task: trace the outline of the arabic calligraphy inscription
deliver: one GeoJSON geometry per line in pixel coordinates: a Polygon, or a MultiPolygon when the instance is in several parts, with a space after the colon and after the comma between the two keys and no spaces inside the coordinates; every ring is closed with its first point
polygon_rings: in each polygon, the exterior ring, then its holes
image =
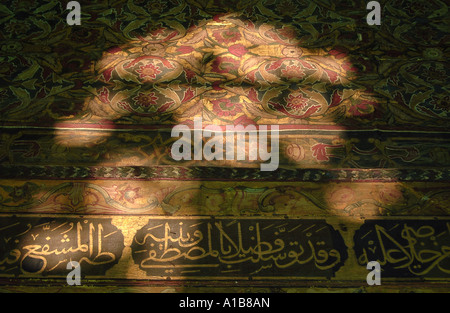
{"type": "Polygon", "coordinates": [[[146,226],[137,231],[131,246],[134,262],[150,276],[171,277],[255,277],[331,277],[344,263],[347,258],[347,249],[340,234],[323,220],[299,219],[249,219],[203,218],[201,219],[151,219],[146,226]]]}
{"type": "Polygon", "coordinates": [[[366,266],[369,261],[376,261],[380,263],[383,277],[450,277],[450,220],[368,220],[355,232],[354,241],[355,245],[354,249],[360,265],[366,266]]]}
{"type": "Polygon", "coordinates": [[[82,275],[104,275],[107,270],[117,263],[121,256],[124,248],[124,238],[122,232],[111,224],[111,219],[99,218],[51,218],[29,217],[23,218],[9,217],[0,219],[0,274],[34,274],[63,276],[67,275],[66,264],[71,261],[77,261],[82,267],[82,275]]]}

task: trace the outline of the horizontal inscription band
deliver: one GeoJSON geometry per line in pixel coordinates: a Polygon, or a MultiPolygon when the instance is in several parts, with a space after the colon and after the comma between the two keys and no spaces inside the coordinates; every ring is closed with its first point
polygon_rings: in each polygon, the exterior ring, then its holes
{"type": "Polygon", "coordinates": [[[192,216],[188,217],[87,216],[77,218],[72,216],[22,216],[3,216],[0,220],[0,277],[63,277],[68,274],[67,263],[71,261],[79,262],[83,279],[123,279],[182,280],[214,278],[224,280],[234,279],[245,280],[278,279],[364,280],[367,274],[366,265],[370,260],[380,262],[382,279],[410,279],[425,278],[438,281],[450,279],[450,219],[422,218],[392,218],[361,220],[359,224],[346,222],[342,219],[292,218],[272,218],[254,217],[244,218],[192,216]]]}

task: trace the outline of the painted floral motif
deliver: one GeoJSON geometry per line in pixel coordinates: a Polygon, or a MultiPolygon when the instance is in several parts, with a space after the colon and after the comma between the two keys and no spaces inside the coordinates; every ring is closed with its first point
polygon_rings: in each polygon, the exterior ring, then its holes
{"type": "Polygon", "coordinates": [[[224,117],[230,116],[231,117],[237,115],[237,114],[242,112],[242,104],[241,104],[237,102],[232,102],[228,99],[220,99],[216,100],[212,100],[213,106],[213,112],[219,116],[224,117]]]}
{"type": "Polygon", "coordinates": [[[101,102],[106,103],[110,103],[109,96],[109,90],[105,87],[103,87],[99,92],[99,98],[101,102]]]}
{"type": "Polygon", "coordinates": [[[126,201],[130,203],[134,204],[135,200],[141,197],[140,192],[140,188],[138,187],[133,188],[129,186],[125,186],[127,187],[121,187],[117,189],[117,193],[118,192],[120,196],[119,195],[118,201],[126,201]]]}
{"type": "MultiPolygon", "coordinates": [[[[5,39],[0,45],[1,78],[5,87],[0,90],[2,122],[12,124],[45,122],[51,125],[56,121],[82,121],[90,124],[105,119],[115,124],[165,126],[191,122],[194,117],[205,116],[205,122],[217,125],[232,124],[285,125],[291,129],[307,127],[371,127],[416,129],[422,127],[448,130],[449,99],[444,86],[448,75],[446,64],[448,51],[443,48],[447,35],[443,13],[447,11],[447,5],[441,1],[418,4],[411,0],[397,0],[384,5],[383,15],[398,18],[398,23],[384,23],[382,28],[365,28],[351,29],[360,18],[355,16],[356,2],[349,0],[337,5],[320,1],[264,0],[244,2],[239,1],[129,0],[125,5],[120,1],[113,2],[108,10],[100,10],[90,1],[81,1],[87,12],[95,12],[79,27],[70,27],[58,22],[64,13],[63,7],[53,2],[36,10],[38,3],[32,0],[22,1],[12,0],[1,5],[9,8],[1,13],[5,21],[0,28],[1,36],[5,39]],[[408,14],[417,17],[420,11],[423,16],[421,23],[413,25],[408,14]],[[235,5],[239,5],[239,10],[227,10],[235,5]],[[52,38],[45,43],[40,38],[52,38]],[[217,8],[218,2],[226,6],[217,8]],[[304,24],[305,19],[314,23],[304,24]]],[[[438,162],[447,152],[445,144],[436,148],[429,159],[438,162]]],[[[325,161],[331,148],[317,146],[315,156],[325,161]]],[[[298,151],[290,147],[291,157],[296,160],[298,151]]],[[[400,154],[407,161],[408,154],[400,154]]]]}
{"type": "Polygon", "coordinates": [[[139,75],[139,76],[142,80],[147,81],[151,81],[155,79],[157,75],[158,74],[162,73],[162,72],[159,67],[154,65],[155,64],[149,64],[141,66],[140,66],[138,70],[135,71],[140,74],[139,75]]]}
{"type": "Polygon", "coordinates": [[[228,48],[228,51],[232,54],[237,57],[241,57],[247,53],[248,51],[245,47],[244,45],[240,44],[234,44],[228,48]]]}
{"type": "Polygon", "coordinates": [[[7,195],[11,197],[13,202],[19,202],[24,200],[26,202],[31,200],[34,192],[37,188],[37,185],[33,183],[25,183],[24,185],[20,186],[14,186],[11,192],[7,195]]]}
{"type": "Polygon", "coordinates": [[[306,118],[317,112],[319,110],[320,106],[312,100],[307,97],[301,93],[294,93],[288,95],[284,108],[287,109],[286,113],[291,116],[295,116],[298,118],[306,118]]]}
{"type": "Polygon", "coordinates": [[[353,105],[348,109],[349,113],[353,116],[366,117],[373,116],[373,115],[378,108],[379,106],[377,102],[373,101],[365,100],[361,100],[363,101],[353,102],[353,105]]]}
{"type": "Polygon", "coordinates": [[[21,38],[25,36],[27,32],[30,28],[30,26],[27,22],[23,21],[15,20],[10,20],[5,26],[5,30],[12,34],[15,38],[21,38]]]}
{"type": "Polygon", "coordinates": [[[21,42],[17,41],[6,41],[1,44],[1,51],[7,54],[9,54],[13,55],[19,52],[23,49],[23,46],[21,42]]]}
{"type": "Polygon", "coordinates": [[[226,73],[234,71],[234,72],[238,70],[240,64],[239,60],[229,57],[218,57],[213,61],[212,66],[212,71],[218,73],[226,73]]]}
{"type": "MultiPolygon", "coordinates": [[[[376,28],[363,26],[366,2],[351,0],[338,1],[274,0],[138,0],[98,1],[82,0],[82,25],[72,27],[63,21],[68,12],[63,1],[5,0],[0,5],[0,79],[1,169],[0,203],[4,215],[40,214],[44,217],[65,214],[112,216],[114,224],[124,232],[124,243],[129,246],[133,229],[125,227],[127,223],[144,224],[148,216],[186,215],[267,216],[330,219],[336,230],[347,236],[350,252],[354,232],[363,218],[385,215],[411,215],[448,218],[450,211],[449,179],[450,144],[445,136],[449,129],[450,108],[448,90],[448,4],[444,1],[393,0],[383,2],[382,25],[376,28]],[[200,116],[210,125],[280,125],[280,169],[272,174],[255,171],[251,162],[216,167],[203,160],[176,164],[170,156],[170,128],[200,116]],[[350,220],[352,214],[362,214],[355,220],[350,220]],[[75,142],[75,132],[83,135],[75,142]],[[58,138],[58,131],[67,134],[58,138]]],[[[119,278],[143,276],[136,266],[118,256],[119,269],[105,275],[119,278]]],[[[76,240],[68,234],[57,238],[76,248],[76,240]]],[[[111,239],[116,229],[104,227],[103,236],[111,239]]],[[[394,222],[385,224],[385,230],[399,233],[394,222]]],[[[46,238],[34,232],[29,244],[46,238]]],[[[288,233],[289,229],[271,227],[267,231],[288,233]]],[[[315,256],[320,256],[319,239],[315,256]]],[[[328,235],[317,227],[317,234],[328,235]]]]}
{"type": "Polygon", "coordinates": [[[286,68],[281,70],[282,73],[284,77],[291,79],[301,79],[305,76],[305,72],[304,72],[302,67],[294,65],[289,65],[291,66],[286,66],[286,68]]]}
{"type": "Polygon", "coordinates": [[[38,5],[37,1],[33,0],[14,0],[13,3],[14,8],[17,10],[29,10],[34,8],[38,5]]]}
{"type": "Polygon", "coordinates": [[[164,11],[164,10],[167,6],[167,5],[164,1],[160,0],[153,0],[151,1],[146,1],[145,8],[147,8],[150,13],[155,14],[159,14],[164,11]]]}
{"type": "Polygon", "coordinates": [[[143,53],[147,54],[148,55],[159,56],[163,56],[165,52],[165,47],[161,44],[147,44],[143,49],[143,53]]]}
{"type": "Polygon", "coordinates": [[[227,44],[233,43],[237,41],[241,38],[241,34],[237,28],[228,28],[230,29],[218,30],[213,32],[213,37],[216,39],[219,44],[224,44],[229,45],[227,44]]]}
{"type": "Polygon", "coordinates": [[[298,34],[298,31],[293,27],[285,25],[284,24],[281,28],[276,31],[282,36],[287,39],[293,39],[297,38],[298,34]]]}
{"type": "Polygon", "coordinates": [[[157,104],[156,100],[158,100],[158,97],[155,96],[155,93],[151,92],[147,94],[141,93],[139,93],[138,96],[137,96],[132,99],[136,102],[137,105],[147,108],[153,105],[153,106],[157,104]]]}
{"type": "Polygon", "coordinates": [[[287,57],[293,58],[297,58],[303,55],[303,51],[300,47],[294,46],[287,46],[282,49],[282,54],[287,57]]]}
{"type": "Polygon", "coordinates": [[[164,27],[162,23],[149,23],[144,27],[143,31],[147,36],[153,39],[157,40],[165,37],[170,30],[168,28],[164,27]]]}
{"type": "Polygon", "coordinates": [[[296,15],[298,11],[298,7],[293,1],[289,0],[282,0],[276,5],[276,9],[278,13],[279,13],[283,16],[292,16],[296,15]]]}
{"type": "MultiPolygon", "coordinates": [[[[439,62],[443,62],[445,53],[439,44],[445,37],[445,31],[432,31],[440,23],[441,17],[436,12],[443,12],[443,4],[435,2],[419,4],[409,0],[398,0],[386,5],[384,14],[407,19],[401,8],[414,15],[426,10],[427,17],[435,15],[438,24],[422,23],[414,28],[407,23],[402,27],[388,24],[384,26],[400,44],[385,43],[387,56],[405,56],[430,60],[424,66],[414,69],[404,62],[395,66],[383,65],[379,56],[364,48],[374,40],[372,30],[361,30],[359,35],[339,28],[341,20],[347,25],[353,18],[354,2],[343,3],[339,8],[314,2],[285,0],[281,1],[264,0],[238,4],[245,14],[225,13],[225,9],[239,3],[224,1],[225,7],[217,11],[213,9],[219,2],[206,4],[181,1],[152,1],[132,0],[124,7],[113,5],[107,16],[92,16],[94,22],[96,18],[115,20],[110,29],[84,26],[69,29],[67,36],[71,41],[56,40],[47,50],[62,57],[54,62],[49,57],[39,68],[33,67],[37,59],[28,59],[27,53],[32,51],[25,41],[15,39],[21,36],[30,36],[32,31],[44,32],[52,30],[52,25],[36,24],[37,19],[21,11],[26,7],[35,8],[37,3],[31,0],[23,2],[12,0],[12,7],[17,13],[12,13],[0,30],[5,38],[16,38],[2,42],[0,52],[5,56],[20,56],[20,61],[14,62],[14,71],[20,72],[21,67],[34,69],[27,72],[37,77],[27,78],[28,83],[41,76],[47,81],[62,69],[65,81],[54,90],[68,90],[58,95],[70,100],[74,91],[90,90],[88,85],[95,84],[95,79],[72,74],[80,70],[88,74],[94,63],[102,82],[106,83],[106,89],[98,88],[97,99],[86,106],[91,112],[103,112],[101,116],[114,112],[111,118],[116,120],[121,109],[127,107],[125,117],[135,110],[140,112],[135,118],[148,123],[140,110],[153,110],[156,102],[161,102],[161,112],[176,112],[178,119],[192,118],[192,112],[200,114],[199,100],[207,102],[238,96],[241,104],[245,104],[234,118],[243,118],[265,124],[276,123],[296,124],[299,118],[306,123],[328,123],[333,120],[351,124],[373,118],[372,122],[392,125],[402,121],[426,117],[446,118],[446,98],[431,86],[443,83],[446,72],[439,62]],[[377,115],[376,105],[355,96],[365,92],[380,92],[394,104],[408,107],[414,111],[408,119],[397,116],[409,112],[400,110],[388,121],[387,115],[377,115]],[[431,34],[434,45],[420,49],[404,46],[412,37],[413,31],[431,34]],[[155,84],[171,84],[172,92],[165,86],[157,91],[133,89],[141,82],[155,84]],[[343,15],[332,24],[316,16],[318,11],[326,16],[335,11],[344,11],[343,15]],[[98,45],[105,45],[105,49],[90,57],[74,55],[74,51],[90,51],[98,45]],[[317,20],[309,28],[299,27],[297,21],[308,16],[317,20]],[[136,104],[132,99],[138,97],[138,92],[155,93],[151,98],[136,104]],[[314,90],[303,95],[309,102],[288,95],[300,90],[314,90]],[[369,78],[366,84],[352,86],[351,81],[363,75],[369,78]],[[248,97],[246,88],[257,89],[257,101],[248,97]],[[197,84],[187,95],[188,86],[179,87],[175,84],[197,84]],[[412,94],[421,89],[424,100],[412,94]],[[134,94],[125,99],[126,90],[134,90],[134,94]],[[216,99],[209,89],[222,94],[216,99]],[[112,109],[95,107],[107,103],[112,109]],[[153,18],[136,18],[142,14],[153,18]],[[353,48],[358,48],[358,54],[353,53],[353,48]],[[106,57],[98,58],[104,51],[106,57]],[[130,16],[137,16],[132,23],[130,16]],[[341,109],[345,100],[346,110],[341,109]]],[[[24,98],[15,102],[31,103],[26,97],[29,91],[30,99],[47,99],[56,92],[48,90],[46,83],[24,92],[17,89],[8,96],[24,98]]],[[[51,5],[42,9],[47,16],[60,15],[51,5]]],[[[56,109],[59,105],[51,105],[53,116],[70,113],[56,109]]],[[[220,118],[222,113],[217,106],[211,112],[220,118]]],[[[11,66],[6,66],[4,72],[11,72],[11,66]]],[[[29,110],[29,118],[38,117],[29,110]]],[[[45,115],[47,110],[39,110],[45,115]]]]}
{"type": "Polygon", "coordinates": [[[305,155],[305,150],[303,146],[299,144],[293,143],[292,143],[288,145],[287,146],[285,150],[285,154],[289,161],[299,162],[300,161],[304,159],[305,155]]]}
{"type": "Polygon", "coordinates": [[[437,113],[438,111],[444,112],[440,115],[444,117],[445,117],[450,115],[450,96],[448,95],[443,97],[433,96],[431,98],[430,104],[432,104],[437,113]]]}
{"type": "Polygon", "coordinates": [[[80,27],[82,28],[77,28],[73,29],[70,35],[70,39],[71,39],[78,42],[85,43],[90,43],[94,40],[99,37],[100,33],[99,30],[94,29],[90,29],[86,27],[80,27]]]}
{"type": "Polygon", "coordinates": [[[300,111],[304,109],[308,104],[308,98],[306,98],[302,95],[304,94],[299,94],[293,95],[295,94],[290,94],[287,99],[287,103],[286,107],[287,107],[293,110],[298,110],[300,111]]]}
{"type": "Polygon", "coordinates": [[[182,54],[188,54],[194,51],[194,48],[190,46],[179,46],[181,47],[177,47],[177,52],[180,52],[182,54]]]}

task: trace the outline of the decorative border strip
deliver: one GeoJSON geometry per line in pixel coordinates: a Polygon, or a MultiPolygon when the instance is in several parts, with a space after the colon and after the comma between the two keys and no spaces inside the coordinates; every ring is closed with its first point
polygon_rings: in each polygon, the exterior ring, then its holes
{"type": "Polygon", "coordinates": [[[287,169],[281,168],[272,172],[263,172],[256,168],[196,167],[172,166],[154,166],[150,167],[130,166],[119,167],[97,166],[70,166],[10,165],[2,164],[0,168],[0,178],[13,179],[95,179],[103,180],[108,179],[139,180],[180,180],[249,181],[285,181],[294,182],[298,181],[311,182],[326,182],[330,181],[345,182],[416,182],[424,181],[445,182],[450,182],[450,169],[445,168],[440,170],[434,169],[287,169]]]}

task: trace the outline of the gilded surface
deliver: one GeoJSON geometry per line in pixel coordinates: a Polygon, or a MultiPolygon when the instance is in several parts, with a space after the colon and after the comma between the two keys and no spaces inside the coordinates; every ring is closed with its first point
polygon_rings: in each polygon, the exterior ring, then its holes
{"type": "MultiPolygon", "coordinates": [[[[216,1],[175,0],[80,1],[83,14],[81,26],[67,26],[65,5],[58,1],[39,2],[10,0],[0,3],[0,291],[42,291],[44,279],[46,292],[247,292],[348,292],[449,291],[450,142],[449,137],[448,54],[448,5],[441,1],[381,1],[382,19],[379,27],[366,24],[367,1],[288,0],[216,1]],[[174,160],[170,148],[177,139],[171,136],[171,128],[182,123],[194,131],[193,119],[201,117],[204,125],[279,126],[279,167],[275,172],[260,172],[260,160],[174,160]],[[366,262],[378,261],[382,268],[382,286],[367,286],[366,262]],[[82,286],[67,286],[68,261],[81,263],[82,286]]],[[[249,154],[255,146],[238,147],[249,154]]]]}

